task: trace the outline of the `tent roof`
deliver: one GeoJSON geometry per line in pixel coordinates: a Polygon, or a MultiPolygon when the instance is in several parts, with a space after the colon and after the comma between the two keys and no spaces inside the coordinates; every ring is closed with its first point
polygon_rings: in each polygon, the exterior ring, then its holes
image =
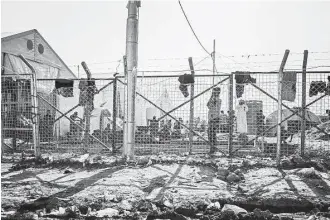
{"type": "MultiPolygon", "coordinates": [[[[38,35],[51,51],[60,62],[61,64],[72,77],[72,78],[76,79],[77,78],[73,72],[71,70],[60,57],[50,45],[36,29],[31,29],[33,30],[30,30],[22,32],[2,32],[1,35],[1,42],[2,44],[11,40],[19,38],[22,38],[28,35],[34,34],[38,35]]],[[[2,50],[2,52],[7,52],[2,50]]],[[[16,55],[20,55],[18,54],[13,54],[16,55]]]]}
{"type": "MultiPolygon", "coordinates": [[[[306,119],[308,122],[312,122],[319,123],[321,122],[319,117],[312,112],[308,110],[306,110],[306,119]]],[[[282,115],[283,119],[292,115],[294,113],[288,109],[283,109],[282,111],[282,115]]],[[[277,120],[277,114],[278,110],[276,110],[267,117],[266,120],[277,120]]],[[[287,120],[290,121],[300,121],[301,119],[298,115],[294,115],[287,120]]],[[[301,116],[301,108],[292,108],[293,111],[298,111],[301,116]]]]}

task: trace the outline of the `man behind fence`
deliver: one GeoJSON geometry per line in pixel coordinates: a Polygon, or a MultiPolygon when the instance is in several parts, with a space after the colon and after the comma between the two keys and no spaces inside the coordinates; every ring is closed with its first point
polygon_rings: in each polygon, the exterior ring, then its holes
{"type": "Polygon", "coordinates": [[[213,154],[215,151],[216,138],[216,134],[219,129],[220,123],[220,117],[221,101],[220,96],[221,90],[218,86],[212,90],[212,94],[210,99],[207,104],[208,110],[209,108],[208,117],[208,136],[211,147],[210,148],[210,154],[213,154]]]}

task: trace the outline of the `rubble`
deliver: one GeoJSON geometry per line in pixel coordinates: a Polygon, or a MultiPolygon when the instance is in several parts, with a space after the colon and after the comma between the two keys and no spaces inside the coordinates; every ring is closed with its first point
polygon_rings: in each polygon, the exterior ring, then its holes
{"type": "Polygon", "coordinates": [[[112,217],[117,216],[119,215],[119,211],[115,209],[111,208],[105,208],[107,209],[100,210],[94,213],[92,211],[91,215],[93,216],[94,215],[97,217],[112,217]]]}
{"type": "Polygon", "coordinates": [[[239,213],[243,214],[247,214],[248,212],[244,209],[238,206],[229,204],[225,204],[222,209],[221,212],[225,213],[225,212],[229,213],[232,212],[236,215],[240,214],[239,213]]]}

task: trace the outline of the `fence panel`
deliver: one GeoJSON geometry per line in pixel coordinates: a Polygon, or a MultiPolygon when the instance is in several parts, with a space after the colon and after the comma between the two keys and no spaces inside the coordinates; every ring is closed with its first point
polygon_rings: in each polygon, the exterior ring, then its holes
{"type": "Polygon", "coordinates": [[[114,136],[112,127],[113,115],[112,96],[113,90],[112,79],[97,79],[88,81],[82,79],[80,80],[74,80],[73,89],[64,87],[55,89],[55,81],[56,80],[38,80],[38,86],[47,85],[52,84],[54,88],[50,93],[38,91],[40,126],[40,144],[41,152],[49,151],[72,152],[77,152],[86,151],[91,152],[110,151],[112,147],[112,140],[114,136]]]}
{"type": "Polygon", "coordinates": [[[32,79],[32,75],[26,74],[19,77],[12,75],[1,75],[1,106],[2,150],[4,152],[8,152],[19,151],[23,149],[28,150],[33,150],[34,141],[33,138],[33,124],[35,121],[33,115],[33,107],[31,93],[31,89],[33,81],[32,79]]]}
{"type": "MultiPolygon", "coordinates": [[[[253,82],[243,83],[241,84],[234,81],[234,110],[237,112],[241,111],[239,105],[240,100],[244,100],[248,108],[246,114],[247,120],[247,135],[239,134],[242,132],[235,133],[233,137],[241,135],[241,139],[239,142],[240,147],[234,149],[234,153],[254,154],[260,154],[263,156],[276,156],[277,139],[277,113],[278,109],[277,102],[277,73],[247,73],[235,72],[235,77],[240,82],[242,75],[246,78],[250,76],[253,82]]],[[[302,74],[293,72],[285,72],[282,93],[282,116],[281,155],[286,156],[294,154],[300,154],[301,146],[302,97],[302,74]]],[[[319,74],[307,73],[306,86],[307,93],[306,98],[306,142],[305,146],[306,151],[315,150],[323,150],[330,151],[329,134],[329,125],[320,123],[329,121],[329,116],[326,112],[329,107],[329,96],[324,93],[313,96],[309,91],[320,90],[320,85],[313,87],[315,81],[323,81],[322,86],[326,85],[328,78],[328,74],[319,74]],[[314,128],[317,126],[322,129],[314,128]]],[[[238,122],[242,119],[237,118],[237,129],[244,127],[244,124],[238,122]]]]}
{"type": "MultiPolygon", "coordinates": [[[[198,153],[208,153],[210,148],[208,133],[208,109],[207,104],[211,97],[213,85],[221,89],[221,110],[227,115],[229,99],[229,92],[228,88],[229,84],[228,76],[215,76],[215,84],[213,84],[213,76],[196,75],[194,86],[194,104],[193,109],[194,119],[191,125],[189,120],[191,112],[190,104],[191,96],[190,85],[188,84],[180,89],[180,83],[177,76],[159,76],[137,77],[136,118],[135,150],[136,154],[150,154],[158,152],[179,153],[187,152],[198,153]],[[192,135],[192,140],[188,140],[190,132],[192,135]]],[[[227,151],[228,147],[228,121],[227,124],[217,130],[219,142],[217,142],[217,147],[227,151]]]]}

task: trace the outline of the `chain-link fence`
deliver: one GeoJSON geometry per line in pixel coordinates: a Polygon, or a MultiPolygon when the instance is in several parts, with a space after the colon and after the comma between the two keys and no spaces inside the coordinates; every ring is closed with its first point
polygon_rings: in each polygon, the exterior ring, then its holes
{"type": "MultiPolygon", "coordinates": [[[[301,153],[301,134],[303,118],[305,119],[306,140],[302,149],[307,151],[314,150],[325,150],[330,151],[329,132],[330,125],[326,123],[329,119],[328,109],[330,108],[329,95],[327,95],[328,77],[329,73],[307,73],[305,83],[302,82],[302,73],[292,72],[284,72],[282,87],[282,110],[281,155],[288,155],[301,153]],[[303,116],[303,99],[306,100],[305,108],[306,108],[305,116],[303,116]],[[307,92],[305,93],[301,92],[304,88],[307,92]]],[[[234,108],[239,112],[242,106],[246,106],[246,122],[247,124],[243,131],[246,129],[248,144],[254,142],[255,149],[264,155],[275,156],[277,147],[278,104],[278,73],[249,73],[235,72],[236,86],[234,100],[234,108]],[[240,100],[245,100],[245,105],[239,105],[240,100]]],[[[240,147],[241,152],[245,147],[240,147]]]]}
{"type": "MultiPolygon", "coordinates": [[[[171,153],[206,153],[216,149],[224,153],[233,155],[248,154],[267,156],[275,156],[277,147],[278,101],[278,73],[237,72],[226,75],[196,75],[138,76],[136,84],[135,154],[153,154],[161,151],[171,153]]],[[[31,79],[14,80],[11,76],[2,77],[2,101],[1,105],[2,121],[2,143],[10,150],[32,149],[35,144],[42,152],[51,151],[67,152],[86,151],[90,152],[113,151],[123,146],[125,124],[124,119],[126,94],[124,77],[117,77],[112,79],[76,80],[37,80],[37,107],[34,106],[31,79]],[[34,109],[38,110],[37,117],[33,117],[34,109]],[[39,132],[33,132],[33,128],[39,132]],[[34,141],[34,135],[38,135],[34,141]]],[[[282,128],[281,149],[282,155],[300,153],[301,149],[307,151],[330,151],[329,132],[330,128],[329,115],[329,72],[317,73],[308,72],[306,76],[306,83],[303,83],[301,72],[285,72],[283,76],[282,91],[282,128]],[[303,101],[306,97],[306,112],[303,111],[303,101]],[[306,143],[301,148],[301,140],[306,143]]]]}
{"type": "Polygon", "coordinates": [[[1,94],[2,98],[1,103],[2,143],[1,147],[3,151],[14,151],[27,148],[33,149],[34,142],[33,139],[34,135],[33,128],[36,122],[36,118],[33,110],[35,106],[33,105],[32,86],[32,75],[27,74],[16,79],[16,76],[6,75],[7,76],[2,75],[1,80],[1,94]]]}

